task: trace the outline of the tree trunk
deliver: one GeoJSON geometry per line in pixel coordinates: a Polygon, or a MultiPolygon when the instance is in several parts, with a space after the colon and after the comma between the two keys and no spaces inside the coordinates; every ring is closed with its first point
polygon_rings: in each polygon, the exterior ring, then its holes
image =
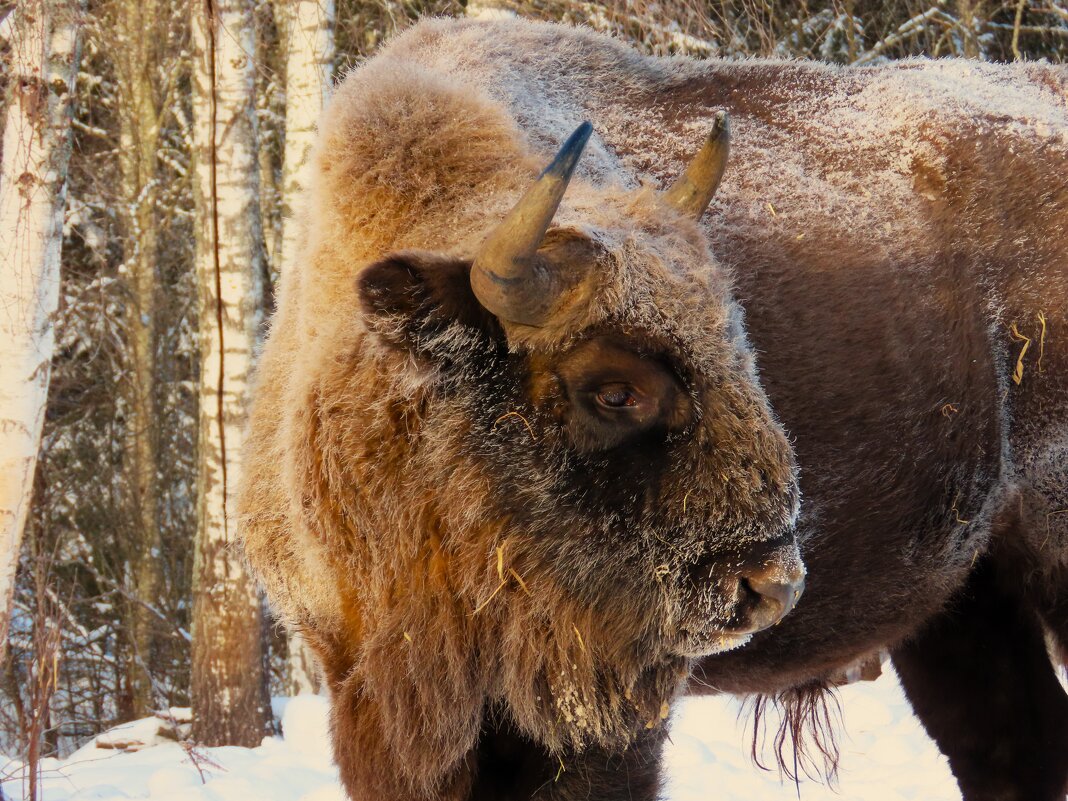
{"type": "Polygon", "coordinates": [[[261,270],[262,264],[253,90],[255,41],[251,0],[197,0],[193,3],[195,152],[196,260],[200,289],[200,377],[198,529],[195,555],[191,694],[194,713],[194,738],[206,745],[259,745],[268,721],[261,608],[256,587],[232,547],[231,495],[239,479],[242,429],[247,409],[248,378],[262,314],[261,270]]]}
{"type": "MultiPolygon", "coordinates": [[[[286,50],[286,95],[285,143],[283,169],[282,270],[290,269],[297,257],[303,227],[296,215],[307,180],[311,152],[314,145],[319,116],[331,89],[334,48],[335,5],[333,0],[283,0],[278,6],[286,50]]],[[[316,692],[320,685],[317,665],[312,653],[298,632],[289,632],[287,636],[287,689],[289,693],[316,692]]]]}
{"type": "Polygon", "coordinates": [[[4,131],[2,172],[0,176],[0,323],[0,642],[6,641],[21,539],[28,512],[50,375],[54,341],[54,319],[59,300],[60,262],[70,146],[70,117],[78,61],[82,5],[75,0],[22,0],[12,13],[9,73],[10,89],[4,131]]]}
{"type": "Polygon", "coordinates": [[[332,86],[331,76],[334,51],[335,3],[331,0],[292,0],[280,4],[286,49],[286,108],[283,180],[283,270],[296,260],[302,230],[294,215],[300,204],[301,194],[306,185],[311,152],[315,141],[318,119],[332,86]]]}
{"type": "Polygon", "coordinates": [[[960,34],[960,43],[958,55],[970,59],[982,59],[982,51],[979,39],[979,19],[982,12],[982,0],[958,0],[956,6],[959,22],[958,27],[960,34]]]}
{"type": "Polygon", "coordinates": [[[156,157],[160,123],[152,79],[160,65],[151,44],[161,10],[155,0],[122,0],[113,18],[118,29],[117,77],[121,90],[119,163],[121,171],[125,237],[124,263],[130,290],[126,316],[127,345],[126,408],[126,472],[133,509],[134,535],[129,543],[127,584],[135,599],[128,604],[129,625],[128,674],[132,719],[146,716],[154,705],[151,681],[151,656],[155,648],[155,619],[139,600],[155,605],[161,584],[155,375],[157,260],[157,231],[154,207],[156,192],[156,157]]]}

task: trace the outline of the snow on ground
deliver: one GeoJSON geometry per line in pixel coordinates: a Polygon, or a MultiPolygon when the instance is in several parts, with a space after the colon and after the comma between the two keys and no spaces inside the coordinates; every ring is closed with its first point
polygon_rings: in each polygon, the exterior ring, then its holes
{"type": "MultiPolygon", "coordinates": [[[[803,801],[945,801],[960,796],[946,763],[913,718],[894,674],[890,671],[878,680],[841,688],[844,730],[840,735],[842,758],[838,790],[810,781],[781,783],[777,773],[761,771],[750,761],[746,724],[738,719],[739,703],[733,699],[716,697],[685,700],[674,715],[667,754],[667,801],[785,801],[799,797],[803,801]]],[[[279,703],[284,738],[267,738],[256,750],[232,747],[204,749],[192,758],[178,743],[165,743],[132,753],[119,753],[87,745],[64,761],[46,760],[44,767],[44,801],[114,801],[133,798],[167,801],[345,801],[328,755],[325,699],[306,695],[279,703]]],[[[0,777],[15,775],[0,785],[7,798],[22,801],[26,791],[16,765],[0,758],[0,777]]]]}
{"type": "MultiPolygon", "coordinates": [[[[707,801],[711,798],[733,801],[836,801],[946,801],[961,797],[946,761],[914,717],[891,667],[884,665],[885,672],[877,681],[852,684],[840,689],[843,726],[838,735],[841,754],[838,782],[835,787],[802,779],[798,788],[789,780],[781,781],[777,770],[765,771],[754,765],[750,757],[751,720],[738,718],[739,703],[733,699],[710,697],[685,699],[673,717],[670,745],[666,753],[669,801],[707,801]]],[[[761,760],[767,765],[773,764],[770,758],[761,760]]]]}

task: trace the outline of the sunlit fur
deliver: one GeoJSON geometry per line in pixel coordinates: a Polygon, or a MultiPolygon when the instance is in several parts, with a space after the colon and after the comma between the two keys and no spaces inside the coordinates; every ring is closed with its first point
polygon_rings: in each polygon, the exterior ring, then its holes
{"type": "Polygon", "coordinates": [[[424,21],[346,79],[325,116],[304,218],[307,237],[300,262],[288,266],[260,370],[238,512],[246,551],[280,613],[303,629],[321,657],[333,692],[335,747],[346,785],[354,798],[461,799],[479,791],[472,755],[490,720],[503,716],[543,762],[564,753],[573,770],[548,774],[551,797],[653,798],[660,712],[688,665],[665,654],[662,636],[681,609],[674,584],[654,601],[648,570],[673,550],[646,535],[671,529],[685,551],[669,558],[669,573],[702,548],[744,559],[781,536],[795,509],[793,454],[764,398],[766,392],[798,458],[804,503],[798,529],[810,575],[805,596],[784,622],[742,648],[702,660],[691,688],[783,695],[791,734],[806,720],[823,722],[818,689],[847,664],[881,647],[893,649],[917,708],[966,787],[1023,787],[1030,770],[1048,785],[1064,778],[1065,698],[1051,686],[1039,622],[1068,636],[1064,566],[1068,561],[1068,378],[1068,188],[1064,187],[1067,78],[1062,67],[920,61],[856,71],[802,63],[651,60],[593,33],[545,25],[424,21]],[[558,431],[512,403],[531,402],[521,386],[502,386],[478,368],[493,363],[520,375],[601,325],[668,342],[701,381],[702,431],[719,430],[641,506],[649,522],[634,540],[613,535],[566,498],[558,431]],[[354,286],[362,269],[401,248],[464,262],[574,126],[588,117],[596,130],[555,224],[597,242],[607,254],[570,305],[545,329],[506,327],[507,349],[462,327],[436,329],[430,345],[453,366],[389,345],[389,321],[371,335],[354,286]],[[702,228],[664,207],[656,191],[677,175],[723,107],[731,112],[734,147],[724,181],[702,228]],[[999,684],[999,718],[960,693],[959,659],[934,660],[946,630],[961,638],[961,652],[999,656],[968,661],[967,673],[1000,681],[1019,662],[1037,681],[999,684]],[[1027,623],[1011,651],[973,600],[995,596],[1027,623]],[[570,551],[538,552],[528,531],[583,530],[570,551]],[[626,741],[628,786],[578,753],[618,752],[626,741]],[[603,603],[578,602],[565,576],[578,563],[603,603]],[[1003,718],[1014,706],[1045,711],[1027,737],[1003,718]],[[508,491],[522,499],[523,526],[499,515],[508,491]],[[1013,329],[1031,340],[1019,385],[1011,377],[1023,346],[1013,329]],[[981,731],[991,750],[970,748],[972,733],[981,731]],[[1001,580],[977,582],[988,563],[1001,580]],[[953,630],[955,615],[975,624],[953,630]]]}

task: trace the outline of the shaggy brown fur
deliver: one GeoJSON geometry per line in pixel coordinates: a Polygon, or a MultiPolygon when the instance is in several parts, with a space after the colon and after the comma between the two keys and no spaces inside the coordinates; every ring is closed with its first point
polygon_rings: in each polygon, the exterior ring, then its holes
{"type": "MultiPolygon", "coordinates": [[[[798,527],[811,578],[798,610],[744,648],[702,660],[694,687],[773,693],[818,685],[875,648],[900,646],[943,610],[977,564],[1026,565],[1011,592],[1063,636],[1068,542],[1068,403],[1068,280],[1065,73],[1050,67],[922,63],[854,71],[794,63],[646,59],[603,37],[551,25],[422,22],[345,80],[324,117],[301,262],[288,267],[259,376],[239,512],[245,550],[281,614],[303,630],[322,660],[332,693],[335,752],[353,799],[653,798],[664,713],[696,656],[741,642],[714,639],[740,621],[736,577],[755,565],[790,564],[797,456],[806,506],[798,527]],[[502,324],[480,310],[464,280],[477,247],[565,136],[585,117],[597,130],[555,221],[557,236],[587,241],[595,250],[594,281],[543,329],[502,324]],[[584,449],[567,422],[566,365],[600,342],[658,361],[683,385],[695,411],[683,433],[634,438],[606,451],[584,449]],[[704,231],[662,204],[657,188],[676,174],[723,107],[732,114],[736,148],[704,231]],[[794,440],[791,450],[764,393],[794,440]],[[759,382],[746,329],[760,354],[759,382]],[[1023,337],[1031,339],[1017,384],[1023,337]]],[[[983,757],[943,745],[962,778],[983,757]]],[[[1068,719],[1053,714],[1041,741],[1057,747],[1068,719]]],[[[931,668],[920,656],[907,686],[917,698],[931,668]]],[[[1000,775],[1017,788],[1022,763],[1009,756],[1000,775]]],[[[961,778],[970,799],[986,798],[981,783],[961,778]]],[[[941,744],[938,724],[916,704],[941,744]]]]}

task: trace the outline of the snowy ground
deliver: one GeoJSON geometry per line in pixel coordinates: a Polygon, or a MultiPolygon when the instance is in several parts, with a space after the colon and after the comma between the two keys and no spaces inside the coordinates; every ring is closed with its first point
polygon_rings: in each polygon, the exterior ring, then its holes
{"type": "MultiPolygon", "coordinates": [[[[755,767],[749,758],[745,725],[737,720],[738,703],[728,698],[687,699],[674,715],[667,755],[668,801],[785,801],[799,797],[804,801],[936,801],[960,797],[946,764],[912,716],[892,671],[876,681],[846,686],[841,692],[845,729],[841,736],[841,774],[837,791],[812,781],[802,781],[799,788],[755,767]]],[[[328,756],[324,698],[302,696],[287,703],[281,714],[285,738],[267,738],[259,749],[217,748],[203,750],[199,770],[181,747],[171,742],[133,753],[119,753],[88,746],[64,761],[48,760],[44,766],[44,801],[111,801],[130,798],[175,801],[345,801],[328,756]]],[[[16,764],[0,759],[0,777],[15,775],[0,785],[7,797],[23,801],[25,789],[16,764]]]]}

